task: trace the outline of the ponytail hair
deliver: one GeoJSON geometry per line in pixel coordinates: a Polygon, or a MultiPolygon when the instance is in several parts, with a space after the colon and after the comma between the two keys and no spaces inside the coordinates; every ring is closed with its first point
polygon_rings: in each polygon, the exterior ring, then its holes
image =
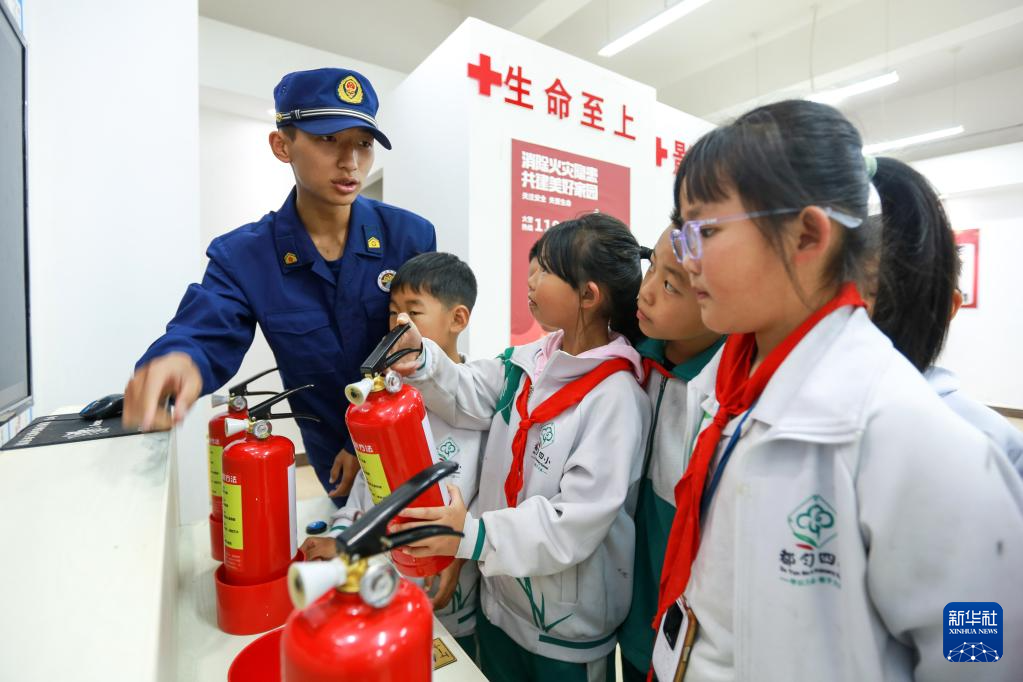
{"type": "Polygon", "coordinates": [[[889,337],[895,347],[921,372],[933,365],[944,344],[950,323],[953,295],[957,285],[960,262],[951,226],[935,190],[921,174],[903,162],[890,158],[877,158],[877,169],[872,181],[881,200],[882,214],[881,242],[878,263],[877,295],[872,316],[875,325],[889,337]]]}
{"type": "Polygon", "coordinates": [[[536,256],[539,264],[544,270],[557,276],[578,291],[589,281],[595,282],[603,293],[606,301],[601,313],[608,317],[610,329],[624,336],[634,345],[642,338],[637,319],[637,298],[642,279],[641,248],[627,226],[619,220],[607,214],[591,213],[561,223],[550,229],[536,242],[536,256]]]}

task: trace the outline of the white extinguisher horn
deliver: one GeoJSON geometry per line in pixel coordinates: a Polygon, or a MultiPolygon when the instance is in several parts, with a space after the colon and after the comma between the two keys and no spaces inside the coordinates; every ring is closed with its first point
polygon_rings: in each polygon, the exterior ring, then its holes
{"type": "Polygon", "coordinates": [[[211,399],[212,407],[216,408],[227,404],[230,400],[228,396],[221,395],[217,394],[212,394],[211,399]]]}
{"type": "Polygon", "coordinates": [[[345,394],[350,403],[356,406],[362,405],[365,401],[367,397],[372,391],[374,383],[373,378],[367,378],[358,382],[350,384],[345,388],[345,394]]]}
{"type": "Polygon", "coordinates": [[[225,418],[224,421],[225,436],[230,437],[239,433],[245,432],[248,428],[249,422],[243,419],[225,418]]]}
{"type": "Polygon", "coordinates": [[[295,562],[289,567],[288,576],[288,587],[291,600],[296,608],[301,609],[314,602],[331,589],[335,588],[344,583],[347,577],[347,567],[338,557],[329,561],[295,562]]]}

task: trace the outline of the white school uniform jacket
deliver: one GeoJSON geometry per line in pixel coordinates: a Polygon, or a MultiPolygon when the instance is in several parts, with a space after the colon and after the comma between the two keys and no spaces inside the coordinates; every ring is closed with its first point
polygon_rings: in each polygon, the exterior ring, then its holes
{"type": "MultiPolygon", "coordinates": [[[[438,415],[428,411],[428,419],[435,451],[435,461],[454,460],[460,465],[455,473],[441,481],[441,485],[456,484],[468,506],[474,502],[477,494],[479,478],[479,466],[487,433],[476,429],[462,429],[454,427],[438,415]]],[[[471,634],[475,629],[475,618],[479,604],[479,570],[474,562],[466,562],[461,569],[458,583],[450,603],[435,613],[452,636],[461,637],[471,634]]],[[[360,515],[371,508],[374,503],[364,476],[361,470],[356,475],[347,503],[332,516],[329,535],[336,538],[360,515]]]]}
{"type": "MultiPolygon", "coordinates": [[[[1003,454],[982,434],[949,411],[922,377],[870,321],[864,311],[844,308],[829,315],[810,331],[778,369],[754,407],[706,519],[730,519],[732,525],[703,535],[700,554],[717,542],[734,547],[728,570],[735,577],[718,594],[730,593],[732,671],[701,669],[695,646],[686,682],[711,678],[779,682],[814,680],[844,682],[929,680],[1023,680],[1023,486],[1003,454]],[[947,661],[943,641],[947,602],[998,602],[1004,609],[1004,659],[977,667],[947,661]],[[731,497],[734,508],[723,510],[718,503],[731,497]]],[[[689,384],[689,405],[702,405],[709,416],[718,411],[713,389],[721,353],[689,384]]],[[[690,441],[705,421],[701,410],[689,411],[690,441]]],[[[713,583],[713,575],[698,575],[701,559],[696,560],[687,594],[700,582],[713,583]]]]}
{"type": "Polygon", "coordinates": [[[481,601],[485,616],[529,652],[564,661],[583,663],[603,658],[615,647],[615,628],[623,621],[629,608],[635,536],[632,515],[641,472],[643,439],[650,422],[650,408],[637,378],[643,378],[640,357],[622,338],[583,356],[573,356],[558,350],[544,355],[541,341],[515,348],[508,361],[524,371],[514,374],[517,396],[527,374],[533,380],[529,412],[557,391],[611,357],[629,357],[635,371],[615,372],[600,383],[583,400],[548,423],[534,425],[529,431],[525,454],[523,488],[514,509],[506,505],[504,485],[512,460],[512,442],[520,420],[513,404],[506,420],[501,413],[495,414],[499,397],[505,393],[505,368],[502,359],[480,360],[456,366],[430,341],[424,341],[424,366],[409,379],[419,388],[429,409],[459,428],[489,429],[477,500],[467,517],[457,556],[478,561],[483,578],[481,601]],[[542,372],[537,372],[537,360],[547,360],[542,372]]]}
{"type": "Polygon", "coordinates": [[[924,372],[925,378],[950,409],[988,436],[1007,456],[1018,472],[1023,476],[1023,434],[997,412],[970,397],[960,390],[959,378],[952,371],[936,366],[932,366],[924,372]]]}

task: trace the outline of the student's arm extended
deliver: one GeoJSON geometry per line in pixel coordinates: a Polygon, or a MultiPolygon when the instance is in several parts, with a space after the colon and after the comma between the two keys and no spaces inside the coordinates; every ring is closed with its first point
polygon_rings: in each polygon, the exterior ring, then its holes
{"type": "Polygon", "coordinates": [[[640,475],[643,435],[649,423],[648,407],[641,392],[626,372],[607,378],[606,390],[590,394],[577,408],[582,411],[579,432],[561,478],[559,492],[551,498],[534,495],[521,500],[516,507],[486,512],[478,518],[468,513],[456,556],[478,561],[481,574],[521,577],[555,574],[581,562],[593,554],[605,538],[640,475]]]}

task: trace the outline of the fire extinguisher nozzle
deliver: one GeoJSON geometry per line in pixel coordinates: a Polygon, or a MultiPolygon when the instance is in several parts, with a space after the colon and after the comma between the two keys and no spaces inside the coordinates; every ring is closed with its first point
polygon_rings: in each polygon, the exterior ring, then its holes
{"type": "Polygon", "coordinates": [[[297,562],[291,565],[288,572],[288,589],[292,602],[296,608],[301,609],[315,601],[329,590],[343,584],[347,577],[347,566],[339,559],[335,558],[329,561],[297,562]]]}
{"type": "Polygon", "coordinates": [[[372,391],[374,383],[373,378],[366,378],[358,382],[350,384],[345,388],[345,396],[352,405],[359,406],[363,404],[368,396],[372,391]]]}

